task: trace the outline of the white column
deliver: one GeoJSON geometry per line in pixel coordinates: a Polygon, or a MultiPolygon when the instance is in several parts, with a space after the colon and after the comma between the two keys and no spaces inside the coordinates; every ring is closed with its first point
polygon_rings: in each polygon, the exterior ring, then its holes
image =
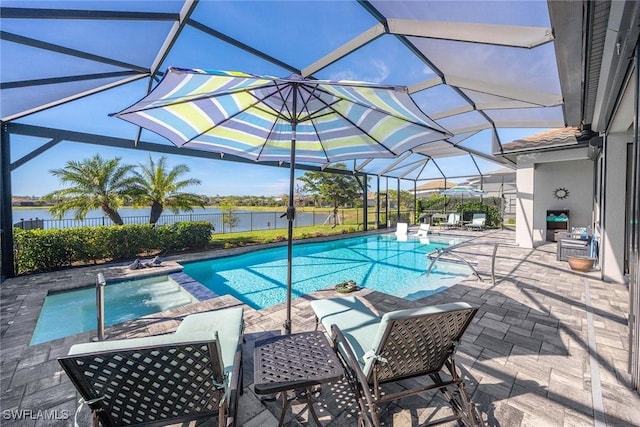
{"type": "Polygon", "coordinates": [[[534,189],[534,162],[527,156],[522,156],[518,158],[516,173],[516,189],[517,193],[516,206],[516,244],[524,248],[533,248],[534,236],[534,205],[533,201],[534,189]]]}

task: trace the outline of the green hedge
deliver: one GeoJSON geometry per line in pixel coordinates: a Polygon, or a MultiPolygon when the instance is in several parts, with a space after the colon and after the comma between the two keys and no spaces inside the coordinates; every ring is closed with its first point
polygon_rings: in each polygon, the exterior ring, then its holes
{"type": "Polygon", "coordinates": [[[500,210],[498,206],[488,204],[477,201],[469,202],[465,201],[463,204],[459,202],[457,203],[456,208],[459,212],[464,207],[464,216],[463,221],[472,221],[474,213],[486,213],[486,228],[499,228],[501,225],[502,218],[500,214],[500,210]]]}
{"type": "Polygon", "coordinates": [[[134,225],[70,228],[71,229],[31,230],[15,229],[15,257],[18,274],[30,273],[57,269],[73,265],[110,261],[132,259],[140,255],[158,252],[177,252],[187,250],[197,250],[206,248],[210,242],[212,227],[209,222],[189,222],[170,225],[134,225]]]}

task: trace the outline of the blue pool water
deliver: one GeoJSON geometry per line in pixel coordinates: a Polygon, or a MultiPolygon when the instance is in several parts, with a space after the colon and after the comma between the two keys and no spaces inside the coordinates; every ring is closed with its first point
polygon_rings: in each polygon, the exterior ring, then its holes
{"type": "MultiPolygon", "coordinates": [[[[167,276],[157,276],[148,278],[121,282],[106,285],[104,290],[105,326],[112,325],[176,307],[196,302],[196,299],[187,292],[176,282],[167,276]]],[[[53,294],[46,296],[30,345],[33,345],[84,332],[97,329],[96,298],[96,292],[95,287],[53,294]]]]}
{"type": "MultiPolygon", "coordinates": [[[[412,300],[422,298],[441,291],[471,274],[471,270],[467,266],[443,262],[439,262],[428,276],[426,272],[430,262],[426,254],[459,241],[429,239],[429,243],[415,239],[397,241],[394,237],[386,235],[370,236],[344,239],[327,242],[297,244],[293,246],[292,291],[293,298],[326,288],[346,280],[355,280],[358,285],[392,295],[412,300]]],[[[278,247],[245,254],[184,264],[184,272],[219,295],[229,294],[256,309],[265,308],[286,301],[286,281],[287,247],[278,247]]]]}

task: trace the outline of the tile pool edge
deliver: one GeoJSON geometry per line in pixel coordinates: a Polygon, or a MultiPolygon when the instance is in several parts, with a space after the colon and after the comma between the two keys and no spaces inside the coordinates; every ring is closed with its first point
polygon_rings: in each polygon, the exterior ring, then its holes
{"type": "Polygon", "coordinates": [[[168,277],[175,281],[179,285],[187,292],[199,302],[220,296],[206,287],[202,284],[183,272],[169,274],[168,277]]]}
{"type": "MultiPolygon", "coordinates": [[[[189,276],[181,272],[146,275],[142,278],[130,279],[108,282],[106,288],[113,291],[103,291],[105,306],[109,303],[114,305],[109,308],[111,316],[105,316],[103,327],[110,327],[132,321],[137,323],[140,319],[151,317],[156,318],[160,313],[190,305],[194,305],[213,298],[217,295],[189,276]]],[[[95,319],[97,307],[93,304],[97,304],[96,285],[79,287],[72,290],[47,292],[31,336],[28,346],[33,346],[93,331],[96,327],[95,319]],[[67,320],[58,326],[53,326],[57,317],[67,320]],[[91,313],[93,309],[94,324],[91,323],[91,313]],[[47,306],[49,297],[56,297],[50,301],[47,306]]],[[[98,313],[98,324],[100,318],[98,313]]]]}

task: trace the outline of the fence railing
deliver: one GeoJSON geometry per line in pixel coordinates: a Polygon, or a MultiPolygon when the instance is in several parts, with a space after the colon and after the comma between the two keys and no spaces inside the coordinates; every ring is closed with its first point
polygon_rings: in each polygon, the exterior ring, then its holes
{"type": "MultiPolygon", "coordinates": [[[[210,222],[214,228],[214,233],[227,233],[288,228],[287,219],[283,215],[284,211],[252,211],[248,212],[194,213],[187,213],[175,215],[162,215],[157,222],[158,225],[168,225],[183,222],[201,221],[210,222]]],[[[361,209],[354,208],[346,209],[339,209],[335,217],[332,211],[303,208],[297,208],[294,226],[332,225],[336,222],[343,225],[352,225],[358,229],[363,229],[363,213],[361,209]]],[[[43,219],[37,218],[21,219],[14,223],[14,228],[31,229],[57,229],[114,225],[108,217],[94,217],[80,220],[72,219],[43,219]]],[[[369,229],[387,226],[387,218],[383,212],[380,216],[380,224],[376,227],[376,220],[375,211],[369,210],[368,217],[369,229]]],[[[148,224],[149,220],[148,214],[138,216],[122,216],[123,224],[148,224]]],[[[389,225],[394,226],[397,221],[397,211],[389,212],[389,225]]],[[[401,219],[410,218],[413,223],[413,211],[402,211],[401,219]]]]}

